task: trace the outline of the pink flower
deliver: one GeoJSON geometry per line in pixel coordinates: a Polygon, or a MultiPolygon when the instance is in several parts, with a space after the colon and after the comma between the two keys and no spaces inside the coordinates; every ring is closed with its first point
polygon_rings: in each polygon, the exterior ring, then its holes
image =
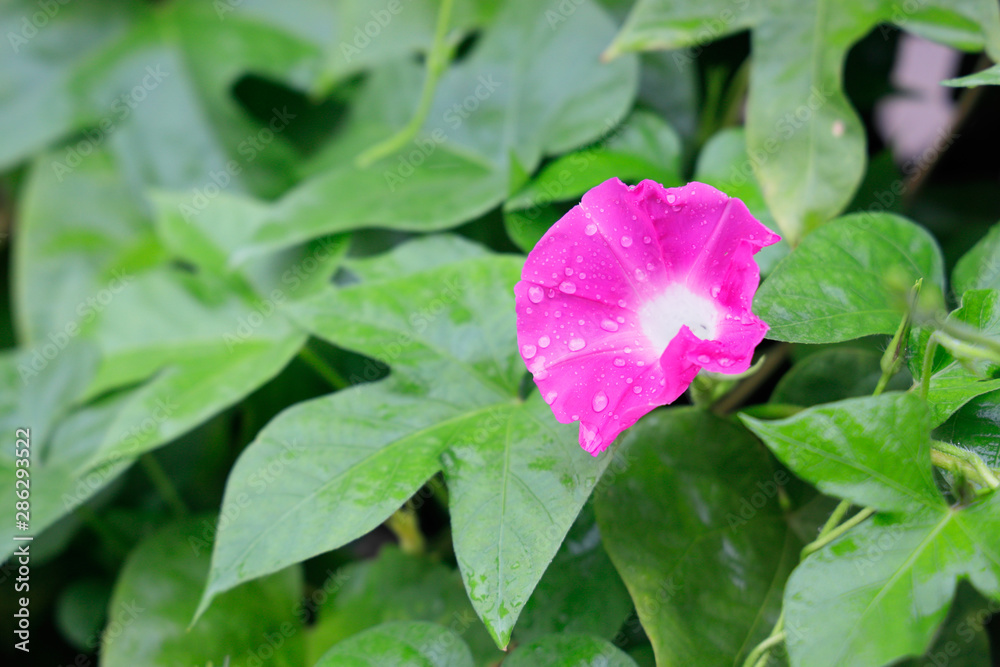
{"type": "Polygon", "coordinates": [[[515,291],[519,350],[539,389],[560,423],[580,421],[580,445],[595,456],[609,446],[616,436],[654,408],[674,401],[685,391],[701,368],[718,373],[740,373],[748,370],[753,352],[769,328],[751,312],[752,298],[759,284],[759,269],[752,255],[781,239],[754,218],[742,202],[700,182],[669,189],[649,179],[632,188],[612,178],[587,192],[580,203],[553,225],[528,256],[515,291]]]}

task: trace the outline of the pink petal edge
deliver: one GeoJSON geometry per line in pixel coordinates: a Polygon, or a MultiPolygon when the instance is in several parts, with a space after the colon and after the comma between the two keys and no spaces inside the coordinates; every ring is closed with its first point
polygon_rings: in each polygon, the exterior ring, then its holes
{"type": "Polygon", "coordinates": [[[528,256],[515,290],[519,350],[541,393],[560,423],[580,422],[580,445],[596,457],[622,432],[654,408],[673,402],[685,391],[701,368],[718,373],[742,373],[749,368],[753,353],[769,327],[751,312],[752,298],[759,284],[759,269],[752,255],[781,239],[754,218],[743,203],[706,184],[693,182],[678,188],[668,188],[648,179],[631,188],[615,177],[589,190],[578,204],[550,228],[528,256]]]}

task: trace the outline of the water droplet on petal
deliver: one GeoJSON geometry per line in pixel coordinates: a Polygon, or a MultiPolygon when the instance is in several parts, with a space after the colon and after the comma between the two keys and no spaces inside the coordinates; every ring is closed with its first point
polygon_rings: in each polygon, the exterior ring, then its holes
{"type": "Polygon", "coordinates": [[[648,236],[644,236],[643,240],[644,244],[650,244],[652,239],[648,236]]]}
{"type": "Polygon", "coordinates": [[[573,282],[569,281],[563,281],[559,286],[560,291],[568,294],[572,294],[576,292],[576,286],[573,282]]]}
{"type": "Polygon", "coordinates": [[[620,240],[621,245],[626,248],[631,246],[632,244],[632,238],[629,236],[622,236],[620,240]]]}
{"type": "Polygon", "coordinates": [[[601,328],[605,330],[610,332],[614,332],[619,329],[619,325],[614,320],[606,319],[601,322],[601,328]]]}
{"type": "Polygon", "coordinates": [[[707,364],[711,361],[710,357],[707,355],[703,354],[698,356],[698,361],[703,364],[707,364]]]}
{"type": "Polygon", "coordinates": [[[559,394],[555,391],[550,391],[545,395],[544,399],[547,404],[551,405],[555,401],[559,394]]]}
{"type": "Polygon", "coordinates": [[[618,302],[619,307],[625,308],[626,306],[626,302],[624,299],[620,299],[618,302]]]}
{"type": "Polygon", "coordinates": [[[615,358],[613,362],[615,366],[619,367],[623,367],[626,363],[624,359],[622,358],[615,358]]]}
{"type": "Polygon", "coordinates": [[[624,351],[626,354],[630,354],[632,350],[631,349],[630,347],[626,347],[625,346],[624,351]]]}
{"type": "Polygon", "coordinates": [[[666,200],[668,204],[672,204],[676,201],[676,197],[673,193],[668,193],[666,196],[666,200]]]}
{"type": "Polygon", "coordinates": [[[528,296],[530,301],[537,304],[537,303],[541,302],[544,297],[544,292],[542,288],[537,286],[531,286],[528,290],[528,296]]]}
{"type": "Polygon", "coordinates": [[[595,412],[600,412],[607,408],[609,400],[604,391],[598,391],[593,397],[592,406],[595,412]]]}
{"type": "Polygon", "coordinates": [[[638,268],[636,268],[634,273],[637,280],[642,281],[646,280],[646,274],[642,269],[638,268]]]}
{"type": "Polygon", "coordinates": [[[536,346],[528,344],[522,347],[522,352],[525,359],[530,359],[534,357],[537,351],[536,346]]]}
{"type": "Polygon", "coordinates": [[[619,324],[623,324],[625,323],[625,319],[623,316],[620,316],[616,317],[616,319],[619,324]]]}
{"type": "Polygon", "coordinates": [[[579,255],[576,257],[576,261],[579,263],[583,261],[583,257],[579,255]]]}
{"type": "MultiPolygon", "coordinates": [[[[588,236],[592,236],[596,233],[598,228],[595,224],[591,223],[585,227],[585,234],[588,236]]],[[[590,214],[588,212],[587,217],[590,217],[590,214]]]]}
{"type": "Polygon", "coordinates": [[[571,351],[577,351],[584,348],[586,344],[585,340],[581,338],[573,338],[569,341],[568,346],[571,351]]]}
{"type": "Polygon", "coordinates": [[[718,297],[721,291],[721,286],[715,286],[711,288],[711,296],[714,297],[718,297]]]}
{"type": "Polygon", "coordinates": [[[720,358],[719,360],[719,364],[724,367],[729,367],[733,365],[733,360],[728,358],[720,358]]]}
{"type": "Polygon", "coordinates": [[[635,394],[639,394],[642,392],[642,388],[640,386],[636,386],[632,389],[635,394]]]}
{"type": "Polygon", "coordinates": [[[547,336],[541,336],[538,340],[538,346],[542,348],[547,348],[550,344],[550,338],[547,336]]]}
{"type": "Polygon", "coordinates": [[[573,268],[567,267],[564,270],[566,276],[572,276],[574,272],[573,268]]]}

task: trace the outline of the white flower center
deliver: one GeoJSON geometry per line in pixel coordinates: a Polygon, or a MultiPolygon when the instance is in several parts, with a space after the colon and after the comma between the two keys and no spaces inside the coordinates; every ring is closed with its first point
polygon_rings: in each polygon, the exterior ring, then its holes
{"type": "Polygon", "coordinates": [[[646,303],[639,311],[639,321],[643,332],[661,354],[685,324],[699,339],[710,340],[715,338],[718,313],[713,302],[709,299],[692,293],[685,284],[675,283],[668,287],[660,294],[646,303]]]}

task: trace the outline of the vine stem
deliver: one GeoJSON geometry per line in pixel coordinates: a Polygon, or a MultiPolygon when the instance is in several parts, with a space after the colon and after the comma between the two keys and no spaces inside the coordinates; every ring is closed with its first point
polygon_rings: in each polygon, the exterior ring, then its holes
{"type": "Polygon", "coordinates": [[[978,455],[973,452],[942,441],[932,441],[931,458],[932,462],[939,467],[950,469],[957,467],[961,469],[965,476],[990,489],[1000,488],[1000,480],[978,455]]]}
{"type": "Polygon", "coordinates": [[[160,495],[171,508],[176,517],[186,517],[190,512],[179,493],[167,474],[151,452],[148,452],[139,459],[141,465],[160,495]]]}
{"type": "Polygon", "coordinates": [[[454,0],[442,0],[437,20],[433,42],[427,58],[427,73],[416,111],[407,124],[395,134],[362,152],[356,159],[356,164],[362,168],[366,168],[378,160],[398,151],[415,138],[429,114],[438,82],[451,60],[451,47],[446,43],[447,32],[454,0]]]}

